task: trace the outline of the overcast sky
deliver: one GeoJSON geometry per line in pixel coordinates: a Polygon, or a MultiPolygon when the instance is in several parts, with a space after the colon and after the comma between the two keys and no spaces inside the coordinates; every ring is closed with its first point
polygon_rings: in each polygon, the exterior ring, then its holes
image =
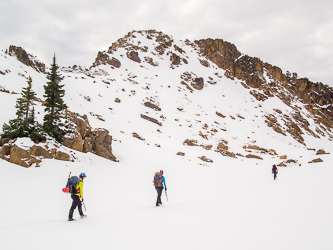
{"type": "Polygon", "coordinates": [[[75,64],[90,67],[94,61],[98,51],[106,51],[111,44],[131,31],[155,29],[171,36],[175,39],[190,40],[210,38],[219,38],[235,44],[239,51],[250,56],[258,57],[263,61],[278,66],[284,71],[297,72],[299,77],[307,77],[314,82],[320,81],[333,87],[333,0],[281,0],[277,1],[261,0],[142,0],[0,0],[0,49],[5,50],[11,45],[21,46],[31,53],[38,57],[49,67],[55,52],[59,66],[71,66],[75,64]]]}

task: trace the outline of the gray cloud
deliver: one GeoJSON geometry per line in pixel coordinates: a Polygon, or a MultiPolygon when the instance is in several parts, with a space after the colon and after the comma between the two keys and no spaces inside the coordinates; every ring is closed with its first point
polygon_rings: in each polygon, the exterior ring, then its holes
{"type": "Polygon", "coordinates": [[[320,81],[333,87],[333,49],[333,2],[329,0],[283,0],[274,2],[259,0],[248,1],[244,0],[198,0],[194,1],[184,0],[146,0],[142,1],[134,0],[109,1],[103,0],[56,0],[12,0],[0,2],[0,49],[6,49],[11,44],[22,46],[48,64],[52,61],[53,52],[57,54],[57,62],[62,66],[78,64],[89,66],[93,63],[98,51],[106,50],[114,42],[132,30],[155,29],[180,39],[189,39],[220,38],[235,44],[242,53],[257,57],[264,61],[280,67],[285,71],[297,72],[300,77],[307,77],[314,82],[320,81]]]}

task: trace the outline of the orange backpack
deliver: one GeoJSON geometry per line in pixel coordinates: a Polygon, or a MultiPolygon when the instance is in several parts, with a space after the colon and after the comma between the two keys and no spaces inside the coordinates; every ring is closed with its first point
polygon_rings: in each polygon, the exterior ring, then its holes
{"type": "Polygon", "coordinates": [[[158,172],[156,172],[154,176],[154,181],[153,181],[155,186],[160,187],[162,186],[162,173],[158,172]]]}

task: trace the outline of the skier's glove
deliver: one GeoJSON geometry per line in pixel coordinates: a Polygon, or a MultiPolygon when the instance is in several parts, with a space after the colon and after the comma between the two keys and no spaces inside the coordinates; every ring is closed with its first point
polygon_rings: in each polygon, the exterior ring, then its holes
{"type": "Polygon", "coordinates": [[[85,199],[81,199],[81,204],[84,200],[85,199]]]}

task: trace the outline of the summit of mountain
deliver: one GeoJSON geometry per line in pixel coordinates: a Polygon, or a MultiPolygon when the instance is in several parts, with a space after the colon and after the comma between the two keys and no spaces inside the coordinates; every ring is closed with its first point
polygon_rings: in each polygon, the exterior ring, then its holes
{"type": "MultiPolygon", "coordinates": [[[[209,163],[220,157],[232,157],[240,160],[247,158],[259,160],[269,157],[281,162],[293,159],[298,163],[310,149],[327,151],[331,147],[333,138],[332,109],[333,89],[321,83],[314,83],[305,78],[298,79],[296,74],[285,73],[278,67],[241,53],[234,45],[221,39],[205,39],[193,41],[175,39],[171,36],[154,30],[128,32],[126,36],[113,43],[106,51],[99,52],[90,69],[81,66],[65,67],[60,68],[64,78],[65,101],[70,111],[86,117],[92,127],[106,129],[112,137],[115,149],[117,143],[147,147],[147,158],[149,158],[149,147],[155,147],[191,160],[197,159],[209,163]]],[[[32,75],[34,87],[38,97],[42,100],[46,75],[26,65],[17,64],[14,57],[4,54],[0,55],[0,68],[2,81],[0,88],[8,90],[0,95],[6,95],[13,117],[16,111],[13,107],[18,96],[12,93],[19,93],[28,76],[32,75]]],[[[42,120],[43,108],[40,104],[38,118],[42,120]]],[[[114,156],[121,161],[127,156],[114,156]]],[[[5,118],[0,123],[8,122],[5,118]]]]}
{"type": "MultiPolygon", "coordinates": [[[[321,126],[332,132],[333,105],[333,89],[321,83],[313,83],[306,78],[298,79],[296,72],[291,75],[288,71],[285,75],[280,68],[263,62],[258,58],[253,57],[243,54],[237,50],[236,46],[221,39],[204,39],[191,42],[187,40],[184,42],[176,41],[171,37],[155,30],[147,31],[134,31],[129,33],[123,38],[112,44],[106,52],[99,52],[93,66],[110,64],[113,69],[121,67],[122,58],[126,57],[138,63],[149,63],[154,66],[158,66],[158,60],[154,61],[154,57],[162,58],[164,55],[164,60],[168,61],[169,56],[170,68],[180,67],[188,63],[188,55],[182,47],[189,47],[196,56],[198,60],[203,67],[218,67],[222,71],[224,76],[228,78],[239,82],[259,101],[263,102],[272,97],[277,97],[294,110],[293,117],[289,117],[279,112],[275,112],[275,115],[267,116],[266,122],[272,126],[274,130],[283,134],[290,133],[298,142],[303,143],[301,127],[309,133],[316,137],[323,133],[321,126]],[[295,100],[301,102],[319,126],[313,131],[309,128],[309,124],[300,112],[300,108],[295,105],[295,100]],[[276,123],[274,116],[283,116],[284,124],[276,123]],[[280,128],[286,124],[289,128],[285,132],[280,128]],[[119,57],[116,52],[122,50],[125,52],[119,57]]],[[[190,76],[192,88],[198,88],[198,84],[193,83],[199,74],[191,72],[195,75],[190,76]]],[[[205,79],[207,83],[217,83],[209,79],[205,79]]]]}

